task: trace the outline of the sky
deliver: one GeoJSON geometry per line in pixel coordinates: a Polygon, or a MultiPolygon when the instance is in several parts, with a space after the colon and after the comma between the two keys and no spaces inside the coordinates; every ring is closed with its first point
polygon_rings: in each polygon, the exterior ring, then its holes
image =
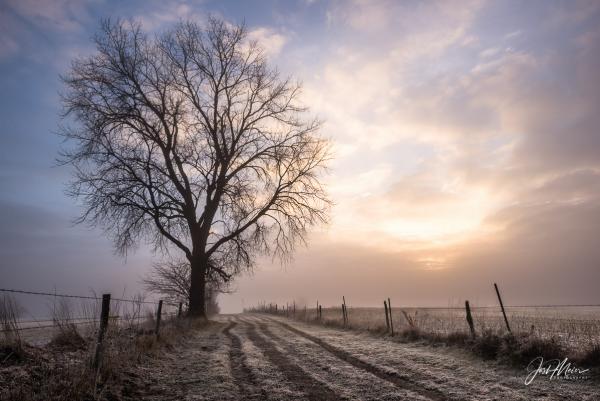
{"type": "Polygon", "coordinates": [[[130,18],[142,23],[147,33],[159,32],[186,18],[203,22],[208,14],[248,26],[249,36],[262,44],[272,65],[303,83],[302,101],[325,123],[320,133],[331,141],[334,157],[324,181],[334,205],[330,224],[311,231],[307,247],[300,247],[289,264],[266,258],[258,260],[256,270],[235,280],[235,293],[219,297],[223,312],[235,312],[259,302],[339,304],[343,294],[350,306],[378,306],[384,297],[391,297],[396,305],[447,306],[470,300],[473,305],[494,304],[493,281],[500,285],[507,304],[599,304],[600,253],[600,1],[273,1],[71,1],[1,0],[0,11],[0,287],[74,293],[140,291],[140,279],[160,257],[144,243],[121,258],[101,230],[72,223],[82,210],[77,201],[64,195],[71,170],[56,163],[62,139],[57,135],[61,122],[60,75],[67,72],[72,59],[94,53],[91,40],[102,18],[130,18]]]}

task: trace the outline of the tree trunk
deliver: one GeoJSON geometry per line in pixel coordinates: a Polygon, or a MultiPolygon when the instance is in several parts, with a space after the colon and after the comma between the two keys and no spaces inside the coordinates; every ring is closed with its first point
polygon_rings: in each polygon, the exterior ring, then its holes
{"type": "Polygon", "coordinates": [[[191,262],[191,279],[189,295],[189,316],[194,317],[207,318],[206,309],[206,304],[205,300],[206,296],[206,276],[207,262],[202,259],[198,258],[191,262]]]}

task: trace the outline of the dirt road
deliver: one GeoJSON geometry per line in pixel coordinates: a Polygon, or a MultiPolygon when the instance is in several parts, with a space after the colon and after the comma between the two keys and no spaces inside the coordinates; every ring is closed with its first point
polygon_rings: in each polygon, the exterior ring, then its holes
{"type": "Polygon", "coordinates": [[[246,314],[220,317],[208,327],[146,366],[142,366],[129,377],[130,399],[166,400],[467,400],[600,400],[600,390],[593,382],[550,381],[546,378],[537,378],[528,386],[524,385],[525,371],[510,370],[478,359],[456,349],[408,344],[401,344],[369,335],[308,325],[270,316],[246,314]]]}

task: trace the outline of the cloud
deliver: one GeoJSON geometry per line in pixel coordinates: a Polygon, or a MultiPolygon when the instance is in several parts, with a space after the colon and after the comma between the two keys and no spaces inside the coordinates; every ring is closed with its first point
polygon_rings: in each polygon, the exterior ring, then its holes
{"type": "Polygon", "coordinates": [[[14,40],[6,33],[3,32],[0,36],[0,59],[7,58],[14,54],[18,51],[19,47],[18,43],[14,40]]]}
{"type": "Polygon", "coordinates": [[[7,0],[6,5],[14,12],[30,21],[33,25],[54,30],[71,32],[80,30],[84,19],[88,16],[85,3],[79,1],[73,0],[43,1],[27,0],[7,0]]]}
{"type": "Polygon", "coordinates": [[[166,1],[152,7],[143,8],[143,12],[136,15],[133,19],[141,23],[143,29],[148,32],[157,32],[163,29],[171,28],[173,24],[183,20],[195,20],[202,24],[205,20],[205,15],[199,10],[184,2],[174,1],[166,1]]]}
{"type": "Polygon", "coordinates": [[[600,231],[600,202],[581,205],[559,205],[530,208],[523,206],[505,210],[497,216],[504,223],[509,222],[502,235],[470,240],[470,246],[464,248],[461,244],[439,248],[405,250],[399,247],[376,248],[367,245],[341,241],[320,236],[311,241],[309,249],[299,251],[291,266],[283,267],[262,260],[260,270],[250,277],[244,277],[237,281],[238,294],[221,297],[221,302],[226,311],[242,309],[242,299],[246,307],[263,301],[285,303],[294,300],[312,305],[318,299],[324,306],[337,305],[343,294],[351,305],[378,306],[382,299],[389,296],[398,304],[406,306],[461,306],[466,298],[478,306],[497,304],[492,284],[497,281],[502,291],[505,303],[510,305],[598,303],[596,284],[600,278],[597,262],[600,257],[600,250],[596,244],[600,231]]]}
{"type": "MultiPolygon", "coordinates": [[[[41,64],[47,67],[49,65],[62,72],[74,54],[81,54],[80,50],[88,52],[91,47],[86,32],[90,27],[97,27],[97,21],[91,12],[92,4],[73,0],[45,1],[22,1],[10,0],[0,5],[0,59],[11,60],[19,58],[23,61],[41,64]]],[[[25,69],[31,66],[25,63],[25,69]]]]}
{"type": "Polygon", "coordinates": [[[265,52],[267,56],[274,57],[278,55],[281,51],[287,41],[286,36],[281,33],[275,31],[274,29],[266,27],[259,27],[251,30],[248,34],[248,39],[253,41],[257,41],[262,48],[265,52]]]}
{"type": "MultiPolygon", "coordinates": [[[[599,91],[600,49],[596,26],[573,28],[585,18],[570,18],[560,27],[539,23],[537,36],[521,29],[500,29],[494,38],[474,28],[486,26],[484,4],[476,3],[458,10],[436,3],[399,9],[384,2],[360,3],[353,8],[338,4],[331,11],[331,28],[359,30],[373,45],[368,47],[359,39],[351,44],[346,39],[307,84],[307,103],[326,116],[326,131],[343,151],[334,163],[336,172],[331,187],[336,205],[332,234],[350,243],[363,243],[379,251],[386,248],[400,249],[409,260],[421,266],[428,261],[438,266],[459,268],[458,257],[483,247],[495,247],[518,255],[521,234],[538,224],[535,216],[551,217],[553,211],[563,216],[585,215],[592,221],[597,208],[584,184],[596,185],[600,148],[599,91]],[[550,47],[546,38],[561,35],[550,47]],[[514,41],[513,47],[506,47],[506,40],[514,41]],[[521,224],[514,220],[524,213],[521,224]],[[567,35],[564,24],[571,24],[567,35]],[[386,16],[380,11],[388,7],[386,16]]],[[[547,227],[552,245],[568,249],[571,245],[559,242],[559,224],[547,227]]]]}

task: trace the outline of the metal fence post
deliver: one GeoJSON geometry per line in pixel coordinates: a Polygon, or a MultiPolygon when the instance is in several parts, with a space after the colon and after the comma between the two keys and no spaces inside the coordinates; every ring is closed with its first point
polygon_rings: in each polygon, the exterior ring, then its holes
{"type": "Polygon", "coordinates": [[[388,331],[389,333],[390,328],[390,324],[388,314],[388,309],[387,302],[388,301],[384,300],[384,307],[386,323],[386,331],[388,331]]]}
{"type": "Polygon", "coordinates": [[[163,301],[161,300],[159,300],[156,318],[156,321],[155,334],[158,339],[159,336],[159,330],[161,321],[161,317],[163,301]]]}
{"type": "Polygon", "coordinates": [[[100,319],[100,323],[97,342],[96,347],[93,363],[94,368],[98,368],[102,357],[102,345],[105,332],[107,328],[109,315],[111,294],[103,294],[102,299],[102,306],[100,319]]]}
{"type": "Polygon", "coordinates": [[[391,335],[394,336],[394,330],[392,316],[392,312],[391,301],[389,297],[388,298],[388,304],[389,316],[391,332],[391,335]]]}
{"type": "Polygon", "coordinates": [[[496,283],[494,283],[495,290],[499,301],[504,318],[507,329],[510,334],[511,332],[511,331],[507,317],[505,311],[503,304],[502,299],[500,295],[498,287],[496,283]]]}
{"type": "Polygon", "coordinates": [[[468,300],[466,300],[465,303],[466,315],[466,319],[468,323],[470,329],[471,335],[474,338],[476,336],[473,319],[472,318],[470,306],[468,300]]]}

